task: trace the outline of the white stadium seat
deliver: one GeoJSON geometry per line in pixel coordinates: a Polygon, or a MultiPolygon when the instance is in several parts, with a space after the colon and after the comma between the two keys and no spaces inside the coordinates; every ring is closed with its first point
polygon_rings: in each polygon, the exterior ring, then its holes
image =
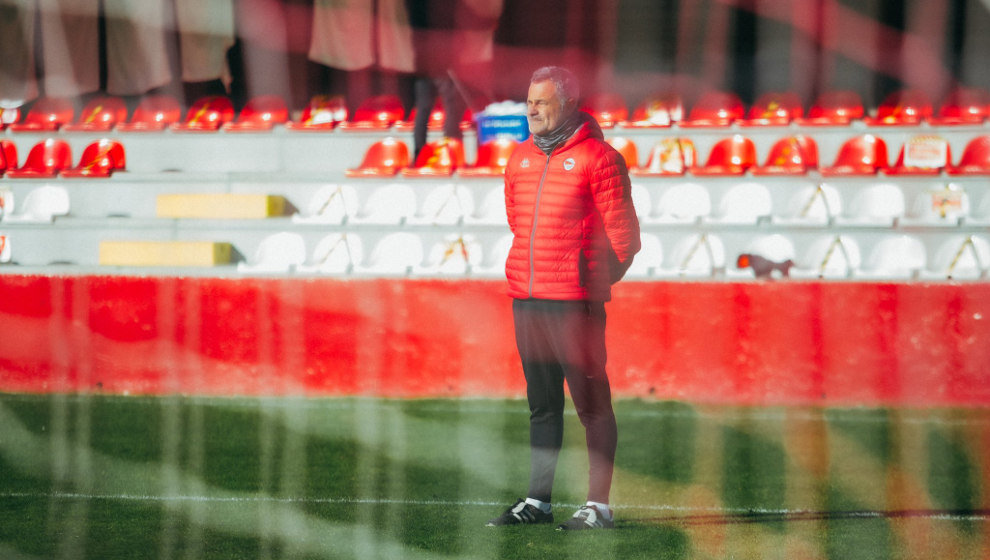
{"type": "Polygon", "coordinates": [[[27,193],[19,209],[15,207],[12,213],[10,207],[2,219],[7,222],[52,222],[55,217],[68,215],[70,208],[70,202],[68,190],[64,186],[50,185],[44,185],[36,188],[27,193]]]}
{"type": "Polygon", "coordinates": [[[867,278],[880,278],[903,279],[915,277],[925,268],[927,261],[926,250],[920,239],[909,235],[892,235],[886,236],[874,245],[857,276],[867,278]]]}
{"type": "Polygon", "coordinates": [[[238,272],[257,273],[285,273],[304,263],[306,259],[306,248],[304,239],[300,234],[292,232],[279,232],[265,237],[259,245],[251,261],[238,263],[237,268],[238,272]]]}
{"type": "Polygon", "coordinates": [[[462,223],[466,217],[472,215],[474,211],[474,205],[473,196],[470,190],[464,186],[455,183],[436,186],[426,194],[422,206],[418,212],[408,218],[407,222],[418,224],[451,225],[462,223]]]}
{"type": "Polygon", "coordinates": [[[711,214],[711,200],[707,189],[702,185],[695,183],[682,183],[673,186],[663,192],[659,199],[657,207],[657,221],[667,223],[691,223],[711,214]]]}
{"type": "Polygon", "coordinates": [[[737,224],[756,224],[762,219],[769,218],[773,212],[772,198],[769,189],[761,183],[749,182],[742,182],[729,188],[719,201],[717,213],[707,220],[714,223],[737,224]]]}
{"type": "Polygon", "coordinates": [[[838,191],[830,185],[824,183],[816,185],[809,185],[796,190],[794,194],[789,198],[787,207],[782,214],[774,216],[773,220],[778,223],[787,224],[798,224],[819,225],[826,224],[842,213],[842,202],[838,191]]]}
{"type": "Polygon", "coordinates": [[[500,236],[491,243],[491,247],[484,252],[483,258],[478,266],[472,270],[472,274],[476,276],[483,276],[497,278],[505,278],[505,265],[513,240],[513,236],[511,233],[500,236]]]}
{"type": "Polygon", "coordinates": [[[416,193],[410,185],[397,183],[387,185],[378,187],[373,190],[358,215],[353,216],[353,222],[381,225],[396,225],[402,223],[417,212],[417,200],[416,193]]]}
{"type": "Polygon", "coordinates": [[[481,245],[473,235],[449,234],[439,241],[433,244],[423,265],[416,268],[414,272],[421,275],[463,275],[471,272],[473,268],[481,264],[483,259],[483,253],[481,245]]]}
{"type": "Polygon", "coordinates": [[[797,255],[795,267],[791,272],[791,276],[806,278],[849,278],[860,268],[862,261],[859,245],[854,239],[845,235],[824,235],[816,238],[810,245],[808,249],[797,255]]]}
{"type": "Polygon", "coordinates": [[[669,266],[676,274],[688,276],[712,276],[721,270],[725,270],[726,258],[724,245],[718,236],[708,233],[687,235],[676,243],[672,252],[669,266]]]}
{"type": "Polygon", "coordinates": [[[359,208],[359,202],[356,189],[352,185],[346,184],[326,185],[317,190],[310,199],[304,214],[297,213],[292,216],[293,223],[315,223],[338,224],[344,223],[348,218],[356,214],[359,208]]]}
{"type": "Polygon", "coordinates": [[[408,232],[394,232],[384,236],[376,243],[367,259],[359,269],[360,273],[397,274],[406,275],[423,263],[424,255],[423,243],[418,235],[408,232]]]}
{"type": "Polygon", "coordinates": [[[465,217],[464,221],[469,224],[490,225],[503,225],[507,224],[507,219],[505,203],[504,187],[499,186],[489,190],[482,199],[480,204],[476,207],[474,213],[465,217]]]}
{"type": "Polygon", "coordinates": [[[924,277],[936,279],[975,279],[985,277],[990,267],[990,243],[985,237],[973,235],[953,235],[940,245],[932,259],[928,270],[924,271],[924,277]]]}
{"type": "Polygon", "coordinates": [[[627,277],[633,278],[640,277],[647,277],[658,274],[663,264],[663,253],[661,241],[657,235],[643,232],[641,235],[641,250],[635,255],[631,265],[627,272],[627,277]]]}
{"type": "Polygon", "coordinates": [[[349,273],[363,261],[363,247],[361,238],[357,233],[341,232],[327,235],[318,242],[313,252],[312,258],[307,264],[297,267],[298,272],[329,274],[344,274],[349,273]]]}
{"type": "Polygon", "coordinates": [[[905,214],[905,199],[903,191],[897,185],[890,183],[877,183],[857,190],[855,194],[850,199],[846,213],[835,220],[840,224],[891,227],[895,221],[903,218],[905,214]]]}

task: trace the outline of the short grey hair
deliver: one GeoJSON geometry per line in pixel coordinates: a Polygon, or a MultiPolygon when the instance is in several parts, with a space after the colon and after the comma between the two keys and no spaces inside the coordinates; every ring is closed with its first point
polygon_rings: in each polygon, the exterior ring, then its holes
{"type": "Polygon", "coordinates": [[[567,99],[572,99],[576,102],[579,98],[580,90],[577,79],[572,72],[565,68],[557,66],[546,66],[536,70],[533,74],[531,79],[531,83],[535,83],[545,81],[549,81],[554,84],[557,94],[562,104],[566,103],[567,99]]]}

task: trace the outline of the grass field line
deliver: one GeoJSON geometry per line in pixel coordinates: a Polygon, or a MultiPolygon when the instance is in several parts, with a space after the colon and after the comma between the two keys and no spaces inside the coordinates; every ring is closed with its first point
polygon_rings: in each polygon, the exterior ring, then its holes
{"type": "MultiPolygon", "coordinates": [[[[33,401],[50,399],[66,403],[86,402],[95,398],[151,399],[164,404],[175,402],[230,408],[253,409],[261,408],[303,410],[352,410],[386,408],[403,404],[410,399],[369,397],[297,396],[280,396],[136,395],[131,396],[77,393],[70,394],[0,393],[0,400],[26,400],[33,401]]],[[[697,403],[689,408],[673,410],[665,407],[643,410],[621,410],[622,401],[637,402],[641,399],[615,398],[618,417],[713,418],[729,422],[742,419],[774,421],[840,419],[849,414],[858,423],[881,423],[890,421],[881,415],[863,415],[861,406],[821,408],[812,406],[730,407],[708,412],[705,404],[697,403]]],[[[970,410],[964,406],[951,409],[931,408],[897,409],[898,421],[906,424],[951,425],[990,425],[990,414],[956,415],[959,410],[970,410]]],[[[530,414],[523,397],[518,398],[522,406],[508,410],[495,406],[484,406],[485,401],[490,400],[483,397],[438,397],[434,406],[420,407],[419,411],[430,412],[468,414],[530,414]]],[[[576,416],[575,410],[568,405],[564,415],[576,416]]],[[[658,404],[681,401],[657,401],[658,404]]]]}
{"type": "MultiPolygon", "coordinates": [[[[787,521],[814,521],[827,520],[920,518],[944,521],[990,522],[990,509],[957,510],[924,509],[827,511],[799,509],[708,507],[688,507],[663,504],[612,504],[614,510],[669,512],[675,515],[651,518],[647,520],[664,523],[682,523],[693,525],[787,521]]],[[[1,492],[0,499],[35,499],[105,501],[227,503],[333,504],[338,505],[480,507],[505,507],[505,502],[490,500],[423,500],[378,498],[284,497],[260,495],[234,496],[119,494],[63,492],[1,492]]],[[[584,504],[560,503],[556,508],[575,509],[584,504]]]]}

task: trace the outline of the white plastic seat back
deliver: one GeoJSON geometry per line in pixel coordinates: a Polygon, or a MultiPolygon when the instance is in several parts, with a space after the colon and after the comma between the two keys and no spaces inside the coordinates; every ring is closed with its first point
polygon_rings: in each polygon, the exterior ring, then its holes
{"type": "Polygon", "coordinates": [[[35,188],[26,194],[19,209],[15,208],[12,214],[8,208],[8,214],[4,217],[5,221],[42,222],[50,222],[57,216],[64,216],[68,214],[70,209],[70,203],[68,191],[64,186],[46,185],[35,188]]]}
{"type": "Polygon", "coordinates": [[[926,251],[924,245],[918,238],[907,235],[891,235],[883,238],[874,246],[864,267],[866,273],[875,276],[902,278],[911,277],[925,268],[927,261],[926,251]]]}
{"type": "Polygon", "coordinates": [[[635,183],[631,185],[631,195],[634,206],[636,210],[636,213],[640,220],[649,220],[652,210],[652,202],[650,194],[646,187],[640,184],[635,183]]]}
{"type": "Polygon", "coordinates": [[[326,185],[317,190],[310,199],[305,211],[302,215],[294,215],[293,220],[297,222],[307,222],[339,224],[344,222],[347,218],[356,214],[359,208],[359,202],[357,193],[354,187],[350,185],[342,184],[340,185],[326,185]]]}
{"type": "Polygon", "coordinates": [[[687,275],[709,276],[715,274],[720,269],[725,269],[725,250],[724,245],[718,236],[706,233],[690,235],[677,242],[672,253],[670,265],[678,274],[687,275]]]}
{"type": "Polygon", "coordinates": [[[306,259],[306,250],[305,241],[300,234],[292,232],[279,232],[265,237],[256,250],[252,260],[247,263],[238,263],[237,270],[243,272],[278,273],[288,272],[295,267],[303,264],[306,259]]]}
{"type": "Polygon", "coordinates": [[[897,185],[889,183],[878,183],[859,189],[849,202],[847,219],[855,223],[876,224],[889,224],[905,215],[905,200],[903,192],[897,185]]]}
{"type": "Polygon", "coordinates": [[[307,265],[299,267],[299,271],[331,274],[340,274],[349,273],[363,261],[363,248],[361,237],[354,233],[341,232],[327,235],[318,242],[313,252],[311,261],[307,265]]]}
{"type": "Polygon", "coordinates": [[[805,186],[799,189],[790,197],[786,210],[782,217],[784,221],[826,223],[832,218],[842,214],[842,203],[840,194],[835,188],[827,184],[805,186]]]}
{"type": "Polygon", "coordinates": [[[954,225],[958,224],[959,220],[968,216],[970,212],[970,205],[969,196],[961,185],[951,183],[946,185],[933,188],[920,194],[915,200],[912,215],[912,219],[925,224],[939,225],[937,224],[954,225]]]}
{"type": "Polygon", "coordinates": [[[711,200],[708,191],[702,185],[695,183],[682,183],[673,186],[662,193],[658,202],[657,213],[660,221],[691,222],[711,214],[711,200]]]}
{"type": "Polygon", "coordinates": [[[418,223],[446,225],[458,224],[474,213],[474,202],[472,192],[467,188],[456,183],[438,186],[429,191],[424,199],[420,212],[409,219],[418,223]]]}
{"type": "Polygon", "coordinates": [[[862,260],[859,244],[853,239],[844,235],[825,235],[817,238],[813,241],[805,252],[797,255],[796,264],[796,269],[792,271],[792,275],[800,276],[830,278],[843,278],[852,276],[861,266],[862,260]]]}
{"type": "Polygon", "coordinates": [[[385,235],[377,242],[371,252],[368,259],[363,268],[366,272],[386,274],[406,274],[423,263],[424,254],[423,243],[418,235],[408,232],[396,232],[385,235]]]}
{"type": "Polygon", "coordinates": [[[471,270],[473,274],[495,277],[504,277],[505,273],[505,265],[513,240],[513,234],[506,234],[499,237],[493,241],[488,249],[484,251],[483,258],[480,265],[475,269],[471,270]]]}
{"type": "Polygon", "coordinates": [[[971,235],[960,235],[951,237],[940,245],[932,260],[932,270],[937,276],[952,278],[978,278],[984,275],[990,268],[990,244],[985,237],[971,235]]]}
{"type": "Polygon", "coordinates": [[[504,188],[500,186],[489,190],[484,196],[472,215],[464,217],[466,222],[477,224],[490,224],[505,225],[507,221],[505,202],[504,188]]]}
{"type": "Polygon", "coordinates": [[[2,221],[6,215],[13,213],[14,209],[14,195],[11,190],[4,188],[0,188],[0,221],[2,221]]]}
{"type": "Polygon", "coordinates": [[[719,222],[737,224],[755,224],[762,218],[771,216],[773,206],[771,193],[765,185],[752,182],[746,182],[731,186],[719,202],[718,212],[714,219],[719,222]]]}
{"type": "Polygon", "coordinates": [[[415,192],[410,185],[402,184],[391,184],[376,188],[369,196],[360,213],[354,217],[354,221],[375,224],[398,224],[415,214],[417,207],[417,200],[415,192]]]}
{"type": "Polygon", "coordinates": [[[481,244],[471,235],[450,234],[434,244],[431,248],[424,265],[417,272],[421,274],[462,275],[467,273],[482,263],[483,254],[481,244]]]}
{"type": "Polygon", "coordinates": [[[7,263],[11,262],[12,258],[12,252],[10,240],[9,236],[4,233],[0,232],[0,263],[7,263]]]}
{"type": "Polygon", "coordinates": [[[627,277],[644,277],[649,276],[662,268],[663,262],[663,255],[662,244],[658,236],[650,233],[641,233],[641,250],[634,256],[633,261],[627,272],[627,277]]]}

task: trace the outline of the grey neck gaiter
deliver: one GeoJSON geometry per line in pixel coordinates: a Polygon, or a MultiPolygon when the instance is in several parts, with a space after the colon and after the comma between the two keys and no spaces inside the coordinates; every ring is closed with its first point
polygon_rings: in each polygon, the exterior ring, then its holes
{"type": "Polygon", "coordinates": [[[581,115],[582,111],[576,110],[568,117],[555,129],[544,135],[533,135],[534,144],[542,151],[549,156],[555,148],[573,135],[574,133],[583,122],[581,115]]]}

